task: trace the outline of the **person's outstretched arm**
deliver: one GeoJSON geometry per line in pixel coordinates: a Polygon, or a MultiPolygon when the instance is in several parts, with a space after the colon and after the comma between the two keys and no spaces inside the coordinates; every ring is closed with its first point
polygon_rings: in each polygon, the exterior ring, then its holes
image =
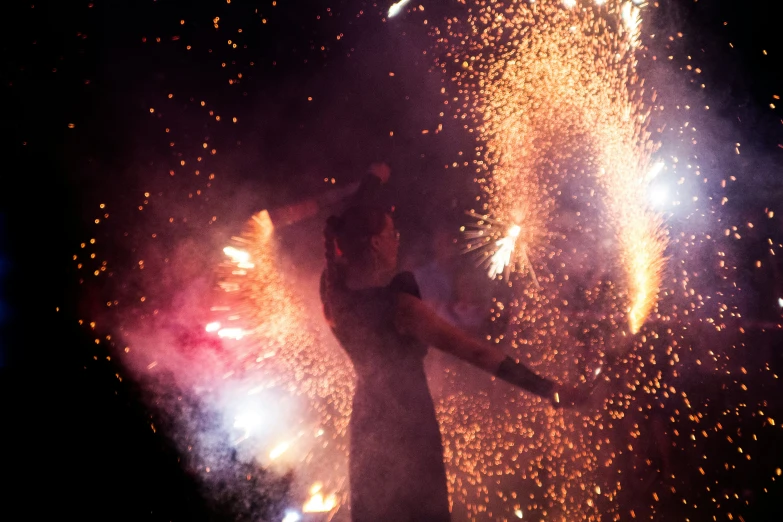
{"type": "Polygon", "coordinates": [[[551,401],[556,405],[566,401],[566,393],[550,381],[536,374],[528,368],[507,355],[494,345],[476,340],[443,320],[417,297],[406,293],[399,293],[397,299],[395,323],[399,332],[404,335],[410,335],[418,340],[455,356],[503,380],[551,401]]]}

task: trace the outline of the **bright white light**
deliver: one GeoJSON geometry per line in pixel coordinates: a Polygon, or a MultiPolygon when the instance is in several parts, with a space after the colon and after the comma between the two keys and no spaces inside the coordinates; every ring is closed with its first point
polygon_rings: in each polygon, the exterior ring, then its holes
{"type": "Polygon", "coordinates": [[[230,257],[234,263],[237,263],[238,268],[246,268],[244,269],[254,268],[254,264],[250,262],[250,257],[249,253],[235,248],[230,246],[223,248],[224,254],[230,257]]]}
{"type": "Polygon", "coordinates": [[[649,194],[649,198],[651,203],[655,206],[663,206],[670,201],[669,198],[669,192],[666,186],[662,186],[651,187],[649,194]]]}
{"type": "Polygon", "coordinates": [[[660,161],[652,165],[645,177],[645,182],[650,182],[658,176],[662,170],[664,166],[664,162],[660,161]]]}
{"type": "Polygon", "coordinates": [[[387,15],[390,19],[400,13],[405,5],[409,3],[410,0],[400,0],[393,4],[389,9],[387,15]]]}
{"type": "Polygon", "coordinates": [[[521,509],[516,509],[514,512],[515,516],[520,519],[523,518],[523,513],[521,509]]]}
{"type": "Polygon", "coordinates": [[[597,376],[600,375],[600,374],[602,370],[600,367],[596,369],[594,373],[596,377],[597,376]]]}
{"type": "Polygon", "coordinates": [[[562,0],[563,5],[568,8],[573,8],[576,4],[576,0],[562,0]]]}
{"type": "Polygon", "coordinates": [[[226,338],[226,337],[238,340],[242,339],[246,333],[243,329],[239,328],[223,328],[218,330],[218,336],[221,338],[226,338]]]}
{"type": "Polygon", "coordinates": [[[261,417],[255,413],[250,412],[248,413],[242,414],[235,416],[234,428],[240,429],[249,430],[260,425],[261,423],[261,417]]]}
{"type": "Polygon", "coordinates": [[[514,250],[517,239],[522,229],[517,225],[513,225],[508,231],[506,236],[496,241],[497,250],[490,259],[490,265],[488,275],[490,278],[494,278],[501,274],[510,263],[512,254],[514,250]]]}
{"type": "Polygon", "coordinates": [[[595,0],[595,4],[600,6],[604,4],[605,4],[606,0],[595,0]]]}
{"type": "Polygon", "coordinates": [[[222,325],[218,322],[211,322],[206,325],[206,332],[215,332],[219,330],[221,326],[222,325]]]}
{"type": "Polygon", "coordinates": [[[288,510],[290,511],[286,511],[285,515],[281,522],[298,522],[302,520],[302,518],[300,514],[294,511],[288,510]]]}
{"type": "Polygon", "coordinates": [[[783,308],[783,298],[778,298],[778,304],[780,308],[783,308]]]}

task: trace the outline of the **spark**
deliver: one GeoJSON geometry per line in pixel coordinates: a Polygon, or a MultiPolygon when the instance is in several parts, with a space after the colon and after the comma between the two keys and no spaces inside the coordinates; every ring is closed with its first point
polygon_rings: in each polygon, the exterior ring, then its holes
{"type": "Polygon", "coordinates": [[[404,6],[408,4],[411,0],[399,0],[399,1],[391,5],[388,11],[387,16],[390,18],[394,17],[401,12],[404,6]]]}
{"type": "Polygon", "coordinates": [[[783,309],[783,298],[778,298],[778,306],[783,309]]]}

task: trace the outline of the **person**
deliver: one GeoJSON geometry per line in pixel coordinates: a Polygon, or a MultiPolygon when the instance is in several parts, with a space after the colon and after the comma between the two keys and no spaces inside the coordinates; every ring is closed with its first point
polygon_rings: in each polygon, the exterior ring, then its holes
{"type": "Polygon", "coordinates": [[[400,237],[389,212],[383,207],[360,201],[343,212],[341,216],[328,218],[325,231],[326,268],[322,275],[320,289],[325,316],[335,336],[351,360],[357,377],[349,429],[350,440],[349,473],[351,517],[356,522],[450,521],[442,441],[422,362],[430,345],[443,350],[499,378],[548,400],[555,406],[574,405],[584,396],[584,390],[561,387],[539,376],[492,345],[475,339],[449,324],[422,302],[415,277],[409,271],[395,274],[400,237]]]}

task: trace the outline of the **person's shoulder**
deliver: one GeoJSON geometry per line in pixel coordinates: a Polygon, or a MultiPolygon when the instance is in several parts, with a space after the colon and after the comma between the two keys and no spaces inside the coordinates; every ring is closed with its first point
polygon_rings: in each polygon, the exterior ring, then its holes
{"type": "Polygon", "coordinates": [[[420,299],[421,297],[419,287],[414,274],[410,271],[404,271],[397,274],[390,283],[390,288],[393,292],[406,293],[414,296],[420,299]]]}

